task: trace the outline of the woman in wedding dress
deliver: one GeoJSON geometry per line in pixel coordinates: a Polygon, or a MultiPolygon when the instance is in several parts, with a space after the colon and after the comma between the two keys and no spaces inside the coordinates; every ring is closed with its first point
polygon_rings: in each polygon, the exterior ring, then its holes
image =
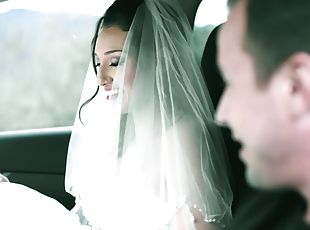
{"type": "MultiPolygon", "coordinates": [[[[225,225],[229,222],[230,216],[231,193],[227,173],[224,143],[211,115],[212,105],[201,73],[190,46],[192,27],[179,1],[173,0],[147,0],[145,1],[115,1],[99,21],[93,41],[93,62],[86,78],[81,100],[81,106],[73,130],[68,153],[66,177],[66,190],[76,198],[75,212],[79,213],[82,222],[99,229],[200,229],[206,229],[213,224],[225,225]]],[[[195,11],[192,6],[186,10],[194,15],[195,11]]]]}
{"type": "Polygon", "coordinates": [[[179,230],[193,230],[212,229],[212,226],[224,226],[230,223],[232,195],[229,183],[225,148],[220,131],[215,125],[212,115],[213,107],[198,64],[191,48],[191,35],[194,16],[200,1],[170,0],[158,0],[132,1],[116,0],[99,20],[92,45],[92,63],[87,74],[75,123],[72,132],[68,153],[65,189],[76,198],[76,204],[71,212],[66,212],[63,207],[40,194],[32,194],[39,197],[38,202],[51,203],[48,215],[53,216],[53,213],[62,213],[61,218],[55,220],[54,225],[62,221],[66,222],[61,229],[78,229],[82,228],[118,230],[122,229],[179,230]]]}

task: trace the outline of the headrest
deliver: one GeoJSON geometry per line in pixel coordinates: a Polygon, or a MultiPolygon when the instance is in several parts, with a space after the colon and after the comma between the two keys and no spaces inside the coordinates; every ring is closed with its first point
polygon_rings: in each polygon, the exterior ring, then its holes
{"type": "Polygon", "coordinates": [[[203,54],[201,64],[202,70],[204,74],[206,83],[209,90],[210,96],[214,105],[214,108],[216,108],[225,85],[220,73],[220,71],[217,64],[217,44],[216,46],[217,40],[217,36],[219,29],[221,25],[217,25],[219,26],[215,27],[208,37],[203,54]]]}

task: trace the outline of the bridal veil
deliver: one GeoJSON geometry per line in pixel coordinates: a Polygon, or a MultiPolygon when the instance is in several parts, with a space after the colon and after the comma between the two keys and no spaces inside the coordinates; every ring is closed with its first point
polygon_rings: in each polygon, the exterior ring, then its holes
{"type": "MultiPolygon", "coordinates": [[[[127,36],[116,75],[113,81],[112,91],[105,91],[100,87],[96,96],[77,114],[71,137],[68,154],[65,187],[76,199],[76,205],[82,209],[83,214],[90,225],[103,229],[173,229],[172,221],[177,211],[181,209],[187,210],[184,225],[186,229],[194,229],[193,219],[190,210],[194,208],[200,211],[206,221],[224,225],[230,222],[232,195],[229,182],[228,163],[224,143],[219,129],[212,118],[213,107],[200,68],[191,48],[191,28],[176,0],[146,0],[139,6],[127,36]]],[[[95,72],[91,65],[87,74],[81,98],[81,104],[91,98],[97,87],[95,72]]]]}

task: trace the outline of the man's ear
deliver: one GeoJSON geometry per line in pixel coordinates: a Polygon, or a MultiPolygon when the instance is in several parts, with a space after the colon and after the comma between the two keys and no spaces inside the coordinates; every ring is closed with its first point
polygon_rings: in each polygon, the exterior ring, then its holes
{"type": "Polygon", "coordinates": [[[286,67],[288,72],[287,79],[288,87],[288,91],[290,99],[289,100],[289,104],[290,108],[288,108],[291,112],[291,117],[295,119],[306,118],[310,119],[310,60],[310,54],[302,52],[298,52],[289,58],[286,63],[286,67]]]}

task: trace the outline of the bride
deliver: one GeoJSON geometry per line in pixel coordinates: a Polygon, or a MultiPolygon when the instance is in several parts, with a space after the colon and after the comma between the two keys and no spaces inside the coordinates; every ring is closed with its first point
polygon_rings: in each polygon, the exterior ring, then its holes
{"type": "MultiPolygon", "coordinates": [[[[201,73],[190,46],[191,27],[199,2],[169,0],[122,1],[116,0],[99,20],[92,45],[92,65],[87,74],[81,98],[81,103],[72,132],[68,153],[65,189],[76,198],[76,206],[68,213],[58,203],[47,212],[52,216],[54,212],[62,216],[53,223],[60,220],[73,225],[67,229],[89,228],[94,229],[152,229],[156,230],[169,229],[177,230],[210,229],[214,226],[226,226],[231,218],[230,206],[232,200],[228,177],[225,147],[219,130],[214,123],[212,115],[213,108],[201,73]]],[[[47,202],[53,206],[54,202],[40,194],[35,194],[41,197],[37,201],[47,202]]]]}

